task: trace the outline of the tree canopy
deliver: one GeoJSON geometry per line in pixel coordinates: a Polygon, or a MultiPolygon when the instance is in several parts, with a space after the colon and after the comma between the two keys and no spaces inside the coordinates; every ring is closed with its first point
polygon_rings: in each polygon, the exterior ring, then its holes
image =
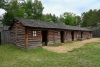
{"type": "Polygon", "coordinates": [[[28,1],[24,1],[22,4],[23,8],[25,11],[25,18],[36,19],[41,19],[43,10],[44,8],[41,2],[42,1],[34,0],[34,2],[31,1],[33,0],[26,0],[28,1]]]}
{"type": "Polygon", "coordinates": [[[12,20],[12,18],[17,17],[27,18],[32,19],[39,19],[40,20],[42,16],[42,13],[44,8],[41,2],[42,1],[34,0],[34,2],[31,1],[33,0],[23,0],[23,2],[21,3],[17,0],[12,0],[8,2],[4,0],[1,0],[0,7],[1,8],[7,11],[6,12],[4,15],[2,20],[3,24],[8,25],[12,24],[10,23],[12,22],[7,20],[12,20]],[[13,17],[10,17],[11,16],[13,17]]]}
{"type": "Polygon", "coordinates": [[[72,26],[78,25],[81,21],[81,20],[80,16],[77,16],[76,14],[69,12],[64,12],[60,17],[61,21],[64,23],[68,25],[74,25],[72,26]]]}
{"type": "Polygon", "coordinates": [[[50,14],[44,14],[42,20],[47,22],[51,22],[58,23],[61,21],[59,21],[59,17],[57,17],[54,13],[53,16],[50,12],[50,14]]]}
{"type": "Polygon", "coordinates": [[[82,13],[82,26],[87,27],[95,27],[99,26],[100,22],[100,8],[99,10],[95,9],[93,10],[91,9],[87,12],[82,13]]]}
{"type": "Polygon", "coordinates": [[[79,16],[71,12],[64,12],[64,13],[59,16],[61,17],[59,17],[54,14],[53,15],[51,14],[43,14],[43,10],[44,8],[41,1],[37,0],[34,0],[32,3],[32,0],[21,0],[24,2],[20,2],[17,0],[0,0],[0,8],[5,10],[7,12],[3,15],[3,19],[1,20],[4,25],[10,25],[12,21],[13,18],[16,17],[27,18],[31,19],[40,20],[47,22],[62,23],[66,24],[67,25],[71,25],[76,26],[80,25],[84,27],[95,27],[100,26],[100,9],[97,10],[97,9],[92,10],[91,8],[88,12],[84,12],[83,11],[82,16],[79,16]]]}

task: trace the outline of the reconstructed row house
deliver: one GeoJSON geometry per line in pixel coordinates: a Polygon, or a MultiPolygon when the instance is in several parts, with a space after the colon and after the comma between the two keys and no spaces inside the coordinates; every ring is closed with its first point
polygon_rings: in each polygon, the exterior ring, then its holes
{"type": "Polygon", "coordinates": [[[49,23],[37,20],[34,20],[22,18],[15,18],[13,21],[13,22],[10,28],[10,38],[11,44],[18,46],[22,48],[31,48],[39,46],[47,46],[48,44],[63,43],[69,41],[80,40],[90,38],[92,37],[92,31],[88,29],[75,26],[71,26],[63,24],[51,23],[49,23]]]}

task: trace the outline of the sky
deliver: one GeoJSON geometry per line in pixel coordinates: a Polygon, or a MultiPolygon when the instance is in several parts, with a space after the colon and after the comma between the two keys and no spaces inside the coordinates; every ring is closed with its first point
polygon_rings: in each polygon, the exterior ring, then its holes
{"type": "MultiPolygon", "coordinates": [[[[91,9],[100,9],[100,0],[40,0],[42,3],[44,8],[43,13],[45,14],[49,13],[54,14],[57,16],[59,16],[65,12],[71,12],[77,15],[80,15],[80,17],[82,13],[85,12],[89,11],[91,9]]],[[[0,15],[2,15],[5,11],[1,9],[0,10],[0,15]]]]}

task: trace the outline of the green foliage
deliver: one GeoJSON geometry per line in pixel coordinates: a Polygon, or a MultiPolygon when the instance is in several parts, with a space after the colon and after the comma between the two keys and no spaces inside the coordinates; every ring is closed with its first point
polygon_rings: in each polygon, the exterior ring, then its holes
{"type": "Polygon", "coordinates": [[[55,16],[55,14],[51,15],[53,14],[45,14],[47,15],[43,15],[42,20],[48,22],[52,22],[57,23],[61,22],[59,20],[59,17],[55,16]]]}
{"type": "Polygon", "coordinates": [[[37,0],[33,0],[35,1],[33,3],[32,0],[23,0],[23,2],[21,3],[17,1],[19,0],[8,0],[10,1],[6,0],[0,0],[0,8],[4,9],[5,11],[6,9],[6,13],[5,13],[2,21],[4,25],[10,25],[11,24],[12,17],[10,18],[9,16],[12,16],[13,15],[13,17],[19,17],[32,19],[45,21],[48,22],[60,23],[64,23],[68,25],[76,25],[76,21],[78,25],[80,22],[80,17],[75,15],[76,14],[65,12],[60,18],[56,16],[55,15],[54,13],[53,15],[51,14],[42,15],[44,14],[42,13],[44,8],[41,2],[42,1],[37,0]],[[9,17],[8,20],[7,17],[9,17]]]}
{"type": "Polygon", "coordinates": [[[81,20],[80,16],[76,16],[74,13],[68,12],[63,13],[60,17],[61,21],[67,25],[71,25],[74,26],[80,23],[81,21],[81,20]]]}
{"type": "Polygon", "coordinates": [[[38,19],[41,20],[42,16],[42,13],[44,8],[41,2],[42,1],[34,0],[34,2],[31,1],[33,0],[26,0],[26,2],[25,0],[23,4],[22,2],[22,5],[25,11],[25,18],[33,19],[37,19],[36,20],[38,19]]]}
{"type": "Polygon", "coordinates": [[[42,17],[42,12],[44,8],[42,5],[41,1],[35,0],[34,0],[33,7],[34,5],[33,10],[33,15],[34,19],[41,19],[42,17]]]}
{"type": "Polygon", "coordinates": [[[75,26],[80,25],[82,26],[91,28],[92,27],[98,27],[96,26],[100,27],[100,8],[99,10],[93,9],[95,10],[90,10],[87,12],[82,13],[82,17],[78,16],[76,14],[69,12],[65,12],[59,17],[55,16],[55,13],[54,15],[50,14],[46,14],[46,15],[42,13],[44,8],[41,2],[42,1],[37,0],[33,0],[35,1],[33,3],[32,0],[23,0],[23,2],[21,3],[18,2],[18,0],[0,0],[0,8],[5,10],[6,12],[3,17],[3,20],[2,21],[4,25],[10,25],[11,23],[12,18],[15,17],[19,17],[32,19],[45,21],[47,22],[62,23],[69,25],[71,25],[75,26]],[[82,21],[81,19],[82,18],[82,21]]]}
{"type": "Polygon", "coordinates": [[[12,14],[16,17],[24,17],[24,10],[20,4],[20,2],[19,4],[17,0],[12,0],[9,4],[7,12],[12,12],[12,14]]]}
{"type": "Polygon", "coordinates": [[[75,17],[76,19],[76,25],[81,25],[82,22],[81,17],[82,16],[77,16],[75,17]]]}
{"type": "Polygon", "coordinates": [[[25,18],[33,19],[33,10],[34,12],[33,6],[34,8],[32,0],[26,0],[26,2],[25,0],[23,4],[22,2],[23,9],[25,10],[25,18]]]}
{"type": "Polygon", "coordinates": [[[22,9],[22,8],[18,2],[17,0],[13,0],[9,2],[8,5],[8,7],[7,5],[5,10],[7,10],[5,14],[3,15],[3,19],[1,20],[4,26],[5,25],[11,25],[12,21],[14,17],[24,17],[24,9],[22,9]]]}
{"type": "Polygon", "coordinates": [[[5,9],[6,10],[8,5],[8,1],[6,0],[0,0],[0,7],[1,9],[5,9]]]}
{"type": "Polygon", "coordinates": [[[14,17],[13,13],[10,12],[6,12],[8,13],[5,13],[2,20],[1,20],[3,25],[7,25],[7,26],[11,25],[12,20],[14,17]]]}
{"type": "Polygon", "coordinates": [[[54,23],[59,23],[59,20],[57,19],[59,19],[56,15],[55,17],[55,13],[54,15],[53,13],[52,20],[54,23]]]}
{"type": "Polygon", "coordinates": [[[8,45],[1,45],[0,48],[0,67],[56,67],[54,66],[59,67],[67,67],[65,66],[70,67],[100,67],[100,42],[91,42],[93,43],[89,43],[84,46],[80,48],[75,49],[66,53],[57,53],[49,51],[46,50],[41,47],[36,48],[29,50],[25,50],[14,47],[16,46],[8,45]]]}
{"type": "Polygon", "coordinates": [[[93,9],[95,10],[90,10],[87,12],[82,13],[82,22],[83,20],[82,25],[82,26],[87,27],[96,27],[100,25],[100,8],[99,10],[93,9]]]}
{"type": "Polygon", "coordinates": [[[4,8],[5,4],[5,0],[0,0],[0,8],[4,8]]]}
{"type": "Polygon", "coordinates": [[[10,17],[11,16],[13,15],[14,17],[22,17],[22,18],[36,19],[36,20],[38,19],[41,20],[42,17],[42,12],[44,8],[42,5],[41,1],[38,1],[38,0],[34,0],[34,2],[32,2],[32,0],[25,0],[21,3],[18,2],[18,0],[12,0],[8,2],[8,1],[7,2],[5,0],[2,0],[0,1],[1,3],[0,3],[0,6],[2,5],[2,7],[0,7],[0,8],[2,8],[7,11],[6,12],[4,15],[2,22],[3,22],[3,24],[5,24],[5,25],[10,25],[11,24],[11,21],[9,21],[9,20],[12,20],[12,17],[10,17]],[[5,15],[6,17],[9,17],[9,20],[7,18],[5,18],[5,15]],[[8,14],[6,15],[6,14],[8,14]],[[7,3],[7,4],[6,3],[7,3]],[[6,5],[5,5],[6,4],[6,5]],[[11,15],[10,15],[11,14],[11,15]],[[6,22],[5,22],[6,21],[6,22]],[[8,21],[8,22],[7,21],[8,21]]]}

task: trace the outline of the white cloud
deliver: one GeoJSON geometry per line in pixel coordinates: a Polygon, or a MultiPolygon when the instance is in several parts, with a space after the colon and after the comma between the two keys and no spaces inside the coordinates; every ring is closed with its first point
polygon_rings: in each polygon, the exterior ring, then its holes
{"type": "MultiPolygon", "coordinates": [[[[54,14],[58,16],[63,13],[66,12],[72,12],[78,15],[81,15],[81,13],[85,12],[91,9],[100,9],[100,0],[38,0],[41,1],[44,7],[43,13],[45,14],[48,13],[54,14]]],[[[0,15],[4,13],[4,10],[0,10],[0,15]]]]}
{"type": "Polygon", "coordinates": [[[5,12],[5,10],[1,9],[0,10],[0,15],[4,14],[5,12]]]}
{"type": "Polygon", "coordinates": [[[58,16],[63,13],[66,12],[72,12],[77,14],[78,15],[82,15],[80,14],[91,9],[99,9],[100,7],[100,1],[98,0],[41,0],[44,6],[44,12],[42,13],[49,13],[56,14],[58,16]]]}

